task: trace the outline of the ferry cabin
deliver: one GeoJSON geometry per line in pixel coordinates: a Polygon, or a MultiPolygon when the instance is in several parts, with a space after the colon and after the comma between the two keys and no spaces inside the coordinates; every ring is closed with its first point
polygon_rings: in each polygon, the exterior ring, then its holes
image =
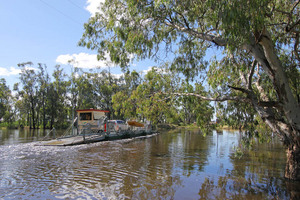
{"type": "Polygon", "coordinates": [[[104,127],[106,115],[109,111],[93,109],[84,109],[82,110],[77,110],[78,128],[78,134],[81,134],[83,129],[91,129],[94,133],[104,131],[104,127]]]}

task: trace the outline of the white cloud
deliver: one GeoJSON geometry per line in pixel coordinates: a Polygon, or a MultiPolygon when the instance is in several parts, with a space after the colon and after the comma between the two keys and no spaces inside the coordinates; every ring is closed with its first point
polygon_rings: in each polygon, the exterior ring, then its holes
{"type": "Polygon", "coordinates": [[[156,70],[157,73],[166,74],[167,73],[166,69],[154,66],[149,66],[148,69],[143,70],[139,72],[140,74],[140,75],[144,76],[145,75],[149,72],[153,70],[152,69],[156,70]]]}
{"type": "Polygon", "coordinates": [[[97,56],[96,54],[78,53],[80,54],[75,54],[69,55],[71,54],[60,55],[57,57],[56,62],[65,65],[70,63],[71,64],[75,67],[82,68],[90,69],[93,68],[105,68],[109,66],[113,67],[114,66],[110,60],[108,54],[104,57],[106,57],[106,60],[102,60],[98,61],[97,56]]]}
{"type": "Polygon", "coordinates": [[[164,73],[164,70],[161,68],[159,68],[155,66],[152,66],[148,67],[148,69],[144,70],[141,71],[142,74],[146,74],[151,71],[153,70],[151,69],[156,69],[157,73],[158,72],[164,73]]]}
{"type": "Polygon", "coordinates": [[[153,66],[149,66],[151,67],[147,67],[149,68],[141,71],[140,72],[140,73],[145,74],[146,74],[150,71],[152,70],[153,66]]]}
{"type": "Polygon", "coordinates": [[[1,67],[0,68],[0,76],[4,76],[17,75],[20,73],[21,73],[21,69],[16,68],[14,67],[10,67],[9,69],[1,67]]]}
{"type": "Polygon", "coordinates": [[[122,77],[123,75],[124,77],[124,73],[120,74],[111,74],[113,77],[118,79],[122,77]]]}
{"type": "MultiPolygon", "coordinates": [[[[124,78],[124,73],[119,74],[115,74],[111,73],[110,75],[114,78],[118,79],[122,77],[123,76],[124,78]]],[[[98,74],[98,76],[97,74],[98,78],[102,77],[102,74],[98,74]]]]}
{"type": "MultiPolygon", "coordinates": [[[[8,76],[19,75],[22,71],[23,68],[17,68],[13,67],[7,68],[0,67],[0,76],[8,76]]],[[[31,67],[26,66],[25,69],[28,70],[38,70],[38,69],[31,67]]]]}
{"type": "Polygon", "coordinates": [[[106,1],[104,0],[87,0],[87,7],[85,8],[89,13],[90,11],[91,16],[96,16],[94,15],[98,12],[102,12],[100,11],[100,7],[101,5],[99,4],[102,4],[106,1]]]}

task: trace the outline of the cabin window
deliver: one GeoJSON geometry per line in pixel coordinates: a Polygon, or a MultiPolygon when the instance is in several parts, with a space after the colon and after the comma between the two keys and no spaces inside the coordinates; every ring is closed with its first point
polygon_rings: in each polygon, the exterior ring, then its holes
{"type": "Polygon", "coordinates": [[[91,120],[92,118],[92,113],[80,113],[80,120],[91,120]]]}

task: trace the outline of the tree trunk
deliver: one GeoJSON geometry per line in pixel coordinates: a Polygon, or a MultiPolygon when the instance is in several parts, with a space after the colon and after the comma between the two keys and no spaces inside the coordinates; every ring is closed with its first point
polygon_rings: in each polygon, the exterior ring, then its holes
{"type": "Polygon", "coordinates": [[[54,121],[54,117],[52,116],[51,115],[50,126],[51,131],[53,129],[54,121]]]}
{"type": "Polygon", "coordinates": [[[45,106],[43,106],[43,128],[45,131],[46,127],[46,117],[45,106]]]}
{"type": "Polygon", "coordinates": [[[33,129],[37,128],[36,127],[35,118],[35,111],[33,106],[33,102],[32,104],[32,109],[31,107],[32,115],[32,121],[33,129]]]}
{"type": "Polygon", "coordinates": [[[258,105],[259,103],[259,99],[252,99],[252,103],[260,116],[269,126],[272,130],[279,135],[284,143],[287,147],[287,160],[285,177],[292,180],[300,180],[300,165],[299,167],[300,159],[299,151],[300,145],[300,107],[290,88],[289,81],[285,73],[284,69],[275,49],[274,44],[269,34],[265,29],[261,33],[260,41],[252,42],[252,45],[246,45],[244,48],[250,51],[253,56],[260,64],[271,80],[277,95],[277,110],[280,116],[275,117],[271,110],[275,107],[267,107],[258,105]]]}
{"type": "Polygon", "coordinates": [[[285,178],[292,180],[300,180],[300,150],[299,146],[295,145],[292,145],[287,148],[287,158],[285,174],[285,178]]]}

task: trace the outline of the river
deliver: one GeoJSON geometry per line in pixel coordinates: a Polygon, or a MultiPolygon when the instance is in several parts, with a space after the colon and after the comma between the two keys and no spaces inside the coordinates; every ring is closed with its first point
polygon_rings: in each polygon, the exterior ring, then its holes
{"type": "Polygon", "coordinates": [[[199,130],[190,131],[183,129],[179,129],[143,137],[112,141],[105,141],[97,143],[66,147],[42,146],[36,146],[46,133],[41,131],[33,133],[28,130],[0,130],[0,199],[148,199],[173,199],[177,200],[210,199],[289,199],[299,194],[298,183],[288,182],[283,178],[286,158],[282,144],[275,139],[268,143],[254,145],[253,149],[247,152],[242,156],[236,156],[235,149],[241,144],[241,137],[239,132],[225,130],[221,133],[213,132],[204,137],[199,130]]]}

